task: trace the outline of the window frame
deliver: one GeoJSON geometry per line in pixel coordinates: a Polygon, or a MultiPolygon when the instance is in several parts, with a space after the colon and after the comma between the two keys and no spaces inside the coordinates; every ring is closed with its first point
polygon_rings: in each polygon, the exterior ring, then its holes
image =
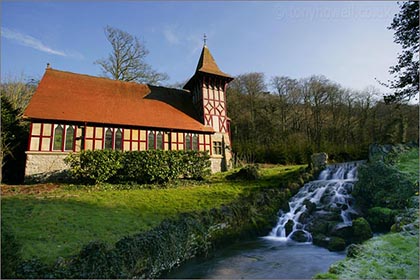
{"type": "Polygon", "coordinates": [[[223,155],[223,148],[222,141],[213,141],[213,154],[216,155],[223,155]]]}

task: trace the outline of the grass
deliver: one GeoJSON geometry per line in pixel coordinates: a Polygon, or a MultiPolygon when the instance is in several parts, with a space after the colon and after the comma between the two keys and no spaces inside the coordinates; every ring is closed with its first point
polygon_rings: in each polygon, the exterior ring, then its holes
{"type": "Polygon", "coordinates": [[[375,237],[364,243],[360,254],[355,258],[346,258],[345,260],[338,262],[331,266],[328,274],[316,276],[319,279],[325,278],[354,279],[418,279],[419,273],[419,268],[418,264],[419,258],[419,241],[418,236],[411,236],[407,234],[394,233],[381,236],[375,237]]]}
{"type": "Polygon", "coordinates": [[[396,166],[401,172],[405,173],[412,182],[415,182],[419,180],[419,149],[417,148],[413,148],[408,151],[403,153],[399,155],[397,161],[396,166]]]}
{"type": "Polygon", "coordinates": [[[176,188],[125,190],[109,190],[98,188],[91,188],[84,186],[63,186],[52,192],[28,195],[15,195],[2,198],[1,208],[2,212],[3,225],[11,230],[22,247],[21,254],[24,259],[36,257],[47,263],[53,262],[59,257],[65,257],[76,253],[87,243],[94,240],[102,240],[112,244],[124,236],[147,230],[157,225],[166,218],[174,217],[180,213],[186,212],[207,210],[231,202],[240,196],[262,187],[271,186],[279,186],[280,182],[292,180],[296,173],[302,166],[276,166],[261,169],[262,177],[259,181],[228,181],[223,177],[232,172],[215,174],[210,177],[208,181],[198,184],[190,182],[176,188]]]}

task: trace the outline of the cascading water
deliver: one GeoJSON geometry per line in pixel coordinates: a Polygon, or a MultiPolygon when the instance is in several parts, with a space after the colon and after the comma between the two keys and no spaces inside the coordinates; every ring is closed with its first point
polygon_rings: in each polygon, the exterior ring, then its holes
{"type": "Polygon", "coordinates": [[[351,195],[354,183],[357,181],[357,168],[363,161],[345,163],[330,165],[320,173],[318,180],[307,183],[300,190],[290,201],[288,211],[280,211],[277,225],[272,230],[266,238],[286,241],[291,239],[300,242],[312,242],[312,231],[321,224],[325,227],[329,227],[329,230],[337,230],[341,228],[350,227],[352,224],[352,218],[359,215],[354,206],[354,199],[351,195]],[[328,225],[325,221],[329,221],[328,225]]]}

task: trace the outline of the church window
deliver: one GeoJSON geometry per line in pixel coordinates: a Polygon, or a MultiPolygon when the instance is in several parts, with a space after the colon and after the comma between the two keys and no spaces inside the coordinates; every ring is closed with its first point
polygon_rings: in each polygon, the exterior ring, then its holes
{"type": "Polygon", "coordinates": [[[104,148],[107,150],[112,150],[113,146],[113,133],[111,128],[109,128],[106,130],[105,139],[105,143],[104,148]]]}
{"type": "Polygon", "coordinates": [[[162,132],[158,132],[156,136],[156,149],[160,150],[163,149],[163,136],[162,132]]]}
{"type": "Polygon", "coordinates": [[[115,150],[122,150],[122,133],[121,129],[117,129],[117,130],[115,134],[115,150]]]}
{"type": "Polygon", "coordinates": [[[155,135],[153,131],[150,131],[148,137],[148,149],[154,149],[155,147],[155,135]]]}
{"type": "Polygon", "coordinates": [[[186,134],[185,137],[185,150],[191,150],[191,134],[186,134]]]}
{"type": "Polygon", "coordinates": [[[68,151],[72,151],[74,148],[74,134],[75,130],[74,130],[73,126],[68,126],[68,128],[66,130],[65,150],[68,151]]]}
{"type": "Polygon", "coordinates": [[[159,132],[154,131],[150,131],[148,135],[148,149],[155,149],[162,150],[163,148],[163,132],[159,131],[159,132]]]}
{"type": "Polygon", "coordinates": [[[63,139],[63,135],[64,131],[62,126],[58,124],[54,131],[54,137],[53,150],[61,150],[62,148],[63,139]]]}
{"type": "Polygon", "coordinates": [[[192,137],[192,150],[197,151],[198,149],[198,135],[196,134],[195,133],[192,137]]]}

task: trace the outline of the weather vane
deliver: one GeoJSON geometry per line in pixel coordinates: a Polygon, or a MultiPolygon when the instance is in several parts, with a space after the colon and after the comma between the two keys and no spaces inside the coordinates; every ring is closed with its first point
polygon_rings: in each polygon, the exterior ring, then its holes
{"type": "Polygon", "coordinates": [[[206,45],[207,37],[205,33],[204,34],[203,38],[204,44],[205,45],[206,45]]]}

